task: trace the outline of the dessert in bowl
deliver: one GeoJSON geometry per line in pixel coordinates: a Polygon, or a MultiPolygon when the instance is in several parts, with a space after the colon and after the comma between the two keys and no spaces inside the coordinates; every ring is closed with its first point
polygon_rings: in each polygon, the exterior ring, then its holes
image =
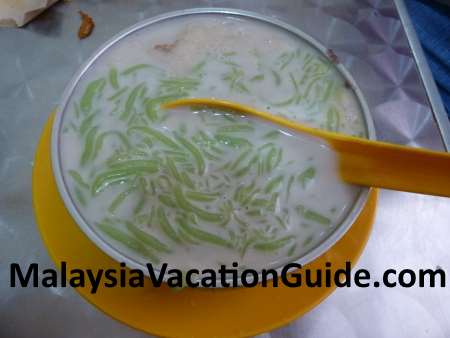
{"type": "Polygon", "coordinates": [[[232,262],[259,271],[264,268],[278,269],[290,262],[307,263],[324,252],[346,232],[360,211],[367,197],[368,189],[344,183],[338,178],[334,153],[323,141],[287,130],[266,122],[227,111],[201,107],[162,110],[160,104],[182,97],[215,97],[244,103],[319,128],[365,137],[373,137],[373,129],[366,105],[356,84],[334,56],[305,34],[285,24],[244,12],[205,9],[173,13],[138,24],[107,43],[83,66],[66,90],[55,121],[52,138],[52,161],[57,184],[66,206],[82,230],[103,250],[117,260],[147,272],[145,264],[150,262],[157,267],[164,262],[178,270],[217,268],[222,265],[231,266],[232,262]]]}

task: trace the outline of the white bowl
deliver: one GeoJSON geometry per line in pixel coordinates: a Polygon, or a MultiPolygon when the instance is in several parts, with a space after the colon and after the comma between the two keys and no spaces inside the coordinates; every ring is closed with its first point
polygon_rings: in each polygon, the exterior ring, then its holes
{"type": "MultiPolygon", "coordinates": [[[[118,262],[125,262],[128,267],[141,270],[148,276],[147,267],[121,252],[102,238],[97,232],[84,218],[74,202],[62,173],[60,143],[63,116],[70,98],[77,84],[83,76],[97,59],[119,41],[149,26],[162,21],[184,16],[203,14],[222,14],[228,16],[239,17],[264,22],[292,33],[318,50],[326,57],[330,58],[330,51],[314,39],[298,29],[286,23],[254,13],[240,10],[204,8],[172,12],[143,21],[123,31],[101,46],[78,70],[64,91],[53,126],[51,146],[53,171],[60,194],[68,211],[84,233],[103,251],[118,262]]],[[[312,261],[327,251],[346,233],[362,210],[368,198],[370,188],[361,188],[360,193],[353,206],[340,224],[321,242],[304,255],[294,262],[303,265],[312,261]]],[[[375,139],[375,130],[368,106],[358,86],[347,70],[340,63],[335,65],[347,82],[353,89],[362,110],[367,134],[370,139],[375,139]]],[[[282,267],[276,270],[281,271],[282,267]]]]}

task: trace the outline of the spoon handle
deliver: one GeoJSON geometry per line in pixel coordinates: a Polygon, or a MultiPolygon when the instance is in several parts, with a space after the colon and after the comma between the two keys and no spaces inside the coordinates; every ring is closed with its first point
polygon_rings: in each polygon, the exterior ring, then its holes
{"type": "Polygon", "coordinates": [[[331,141],[332,146],[338,153],[339,166],[341,178],[347,182],[361,185],[440,196],[450,197],[450,153],[439,152],[381,142],[376,142],[353,138],[347,141],[336,140],[331,141]]]}
{"type": "Polygon", "coordinates": [[[450,153],[440,152],[392,144],[384,142],[369,140],[328,131],[312,128],[300,123],[238,103],[219,99],[199,98],[187,98],[173,101],[161,105],[162,108],[172,108],[185,105],[201,105],[231,110],[257,117],[288,128],[320,138],[328,142],[337,153],[341,178],[347,182],[371,187],[375,187],[433,195],[450,197],[450,153]]]}

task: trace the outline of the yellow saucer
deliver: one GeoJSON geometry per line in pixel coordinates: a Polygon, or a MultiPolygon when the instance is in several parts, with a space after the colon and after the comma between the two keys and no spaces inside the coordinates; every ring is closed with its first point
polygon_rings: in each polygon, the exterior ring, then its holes
{"type": "MultiPolygon", "coordinates": [[[[110,288],[100,287],[96,294],[90,294],[90,286],[76,289],[83,297],[110,316],[132,327],[154,335],[169,337],[227,337],[241,337],[254,335],[271,330],[286,324],[315,307],[332,292],[334,288],[290,288],[283,286],[276,288],[267,287],[224,289],[186,289],[176,292],[167,287],[153,288],[148,280],[145,288],[120,287],[110,288]]],[[[35,213],[40,232],[53,260],[58,267],[62,261],[67,262],[68,269],[98,269],[119,268],[119,264],[104,253],[91,242],[78,227],[66,210],[57,190],[52,172],[50,154],[51,127],[53,118],[49,118],[37,149],[33,174],[33,197],[35,213]]],[[[332,263],[333,270],[344,267],[347,260],[354,265],[361,254],[370,233],[376,207],[377,191],[373,190],[368,202],[358,219],[344,237],[327,252],[307,267],[313,269],[323,269],[326,261],[332,263]]]]}

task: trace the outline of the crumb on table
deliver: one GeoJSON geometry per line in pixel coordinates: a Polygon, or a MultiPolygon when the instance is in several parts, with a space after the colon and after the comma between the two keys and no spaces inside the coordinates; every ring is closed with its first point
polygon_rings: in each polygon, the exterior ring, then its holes
{"type": "Polygon", "coordinates": [[[81,18],[81,23],[78,31],[78,35],[79,39],[83,39],[86,38],[91,35],[92,32],[95,26],[95,24],[93,20],[89,15],[82,11],[79,11],[81,18]]]}

